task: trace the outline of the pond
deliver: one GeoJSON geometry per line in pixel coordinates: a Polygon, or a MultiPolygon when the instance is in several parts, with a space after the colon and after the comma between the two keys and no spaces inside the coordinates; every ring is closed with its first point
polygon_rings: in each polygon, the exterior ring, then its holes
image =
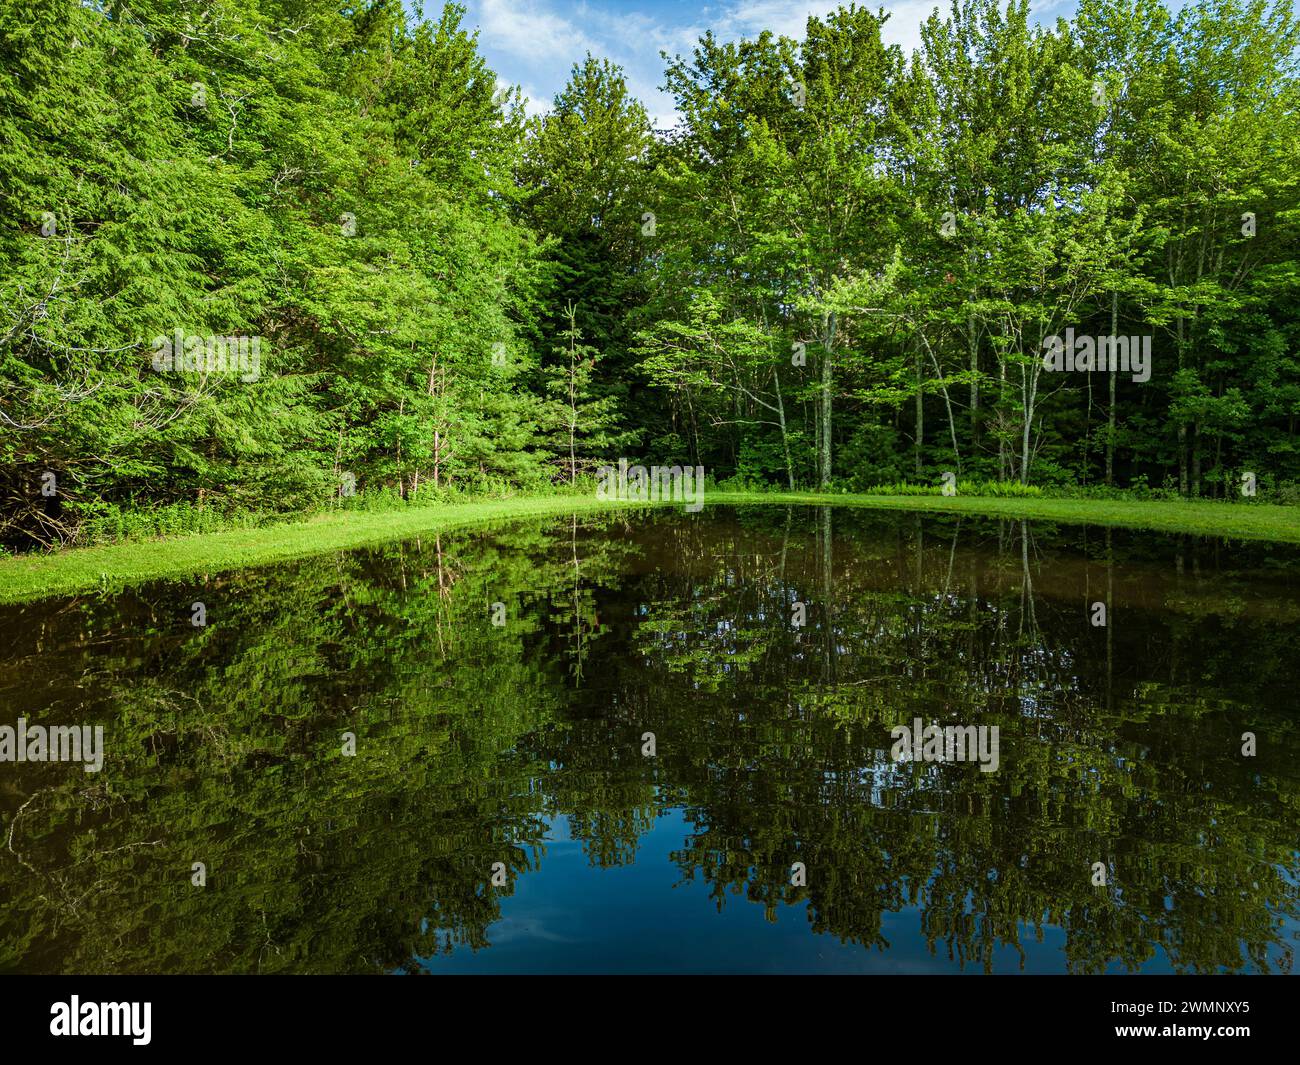
{"type": "Polygon", "coordinates": [[[107,594],[0,607],[0,727],[102,726],[102,761],[0,761],[0,970],[11,972],[1289,972],[1300,938],[1300,551],[1294,547],[994,520],[807,507],[708,507],[697,515],[662,509],[499,526],[107,594]]]}

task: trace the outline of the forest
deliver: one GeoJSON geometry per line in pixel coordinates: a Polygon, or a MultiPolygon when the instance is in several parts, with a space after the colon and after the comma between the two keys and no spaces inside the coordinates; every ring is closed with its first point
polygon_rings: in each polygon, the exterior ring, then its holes
{"type": "Polygon", "coordinates": [[[676,103],[676,125],[656,129],[616,64],[588,54],[540,114],[487,64],[460,5],[413,17],[395,0],[0,0],[0,551],[83,543],[144,513],[171,516],[305,513],[357,495],[411,501],[496,492],[590,491],[597,468],[621,459],[705,467],[713,484],[838,492],[893,485],[935,486],[946,473],[972,488],[1241,500],[1246,482],[1262,501],[1294,502],[1300,494],[1300,130],[1296,16],[1287,0],[1198,0],[1176,11],[1153,0],[1081,0],[1073,17],[1040,26],[1023,0],[957,0],[930,15],[911,54],[881,39],[887,12],[848,4],[808,21],[804,38],[700,39],[690,55],[663,55],[663,84],[676,103]],[[1099,369],[1120,338],[1141,372],[1099,369]],[[1087,340],[1062,366],[1044,357],[1063,336],[1087,340]]]}

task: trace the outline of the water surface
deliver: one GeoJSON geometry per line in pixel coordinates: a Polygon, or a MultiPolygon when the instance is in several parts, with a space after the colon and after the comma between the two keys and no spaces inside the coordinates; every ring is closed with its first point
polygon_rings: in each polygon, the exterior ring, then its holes
{"type": "Polygon", "coordinates": [[[228,574],[0,609],[0,724],[102,724],[107,757],[98,774],[69,763],[0,763],[0,969],[13,972],[1018,972],[1289,972],[1300,929],[1300,655],[1300,551],[1293,547],[946,516],[767,506],[585,517],[472,531],[228,574]],[[999,763],[893,761],[891,727],[927,723],[999,727],[999,763]],[[192,625],[193,603],[204,603],[206,626],[192,625]]]}

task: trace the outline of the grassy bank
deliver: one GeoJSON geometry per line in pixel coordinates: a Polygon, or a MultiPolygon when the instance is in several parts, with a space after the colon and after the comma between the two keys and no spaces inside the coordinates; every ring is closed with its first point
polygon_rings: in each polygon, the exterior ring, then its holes
{"type": "MultiPolygon", "coordinates": [[[[118,587],[142,581],[216,572],[495,522],[605,510],[639,508],[640,504],[602,502],[588,495],[528,497],[405,508],[388,511],[345,511],[276,526],[69,550],[57,553],[0,559],[0,604],[118,587]]],[[[814,493],[754,492],[710,492],[708,505],[745,504],[770,505],[826,504],[858,508],[935,512],[1106,526],[1300,544],[1300,509],[1280,506],[1190,502],[919,496],[818,495],[814,493]]]]}
{"type": "Polygon", "coordinates": [[[1178,533],[1291,543],[1300,543],[1300,507],[1259,504],[1244,504],[1203,501],[1111,500],[1039,497],[1009,498],[925,495],[889,496],[859,495],[820,496],[814,493],[717,493],[707,495],[710,504],[745,502],[790,503],[824,503],[829,500],[838,506],[935,512],[1140,529],[1166,533],[1178,533]]]}
{"type": "Polygon", "coordinates": [[[588,496],[550,496],[533,498],[525,497],[404,508],[387,511],[346,510],[280,525],[74,549],[61,552],[0,559],[0,604],[122,586],[146,580],[176,578],[284,561],[313,554],[346,549],[493,522],[640,506],[636,504],[602,502],[588,496]]]}

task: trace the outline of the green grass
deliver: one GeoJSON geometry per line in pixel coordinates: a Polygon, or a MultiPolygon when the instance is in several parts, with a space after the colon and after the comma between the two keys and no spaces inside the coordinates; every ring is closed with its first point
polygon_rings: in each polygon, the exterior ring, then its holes
{"type": "MultiPolygon", "coordinates": [[[[140,581],[206,574],[489,523],[615,509],[638,509],[645,504],[605,502],[590,496],[549,496],[405,507],[389,511],[348,510],[281,525],[84,548],[0,559],[0,604],[96,590],[108,591],[140,581]]],[[[710,491],[706,496],[707,505],[831,504],[844,507],[933,512],[1095,525],[1300,544],[1300,508],[1261,504],[1083,499],[852,495],[819,495],[814,493],[710,491]]]]}
{"type": "Polygon", "coordinates": [[[914,496],[838,495],[822,496],[815,493],[732,493],[712,492],[705,497],[709,504],[738,503],[822,503],[865,508],[937,512],[1139,529],[1168,533],[1183,533],[1237,539],[1300,543],[1300,508],[1258,503],[1231,503],[1202,501],[1111,500],[1038,497],[914,496]]]}
{"type": "Polygon", "coordinates": [[[345,510],[285,524],[143,541],[135,541],[0,559],[0,604],[95,590],[108,590],[145,580],[185,577],[271,563],[487,523],[605,509],[638,507],[642,504],[600,502],[589,496],[545,496],[408,507],[387,511],[345,510]]]}

